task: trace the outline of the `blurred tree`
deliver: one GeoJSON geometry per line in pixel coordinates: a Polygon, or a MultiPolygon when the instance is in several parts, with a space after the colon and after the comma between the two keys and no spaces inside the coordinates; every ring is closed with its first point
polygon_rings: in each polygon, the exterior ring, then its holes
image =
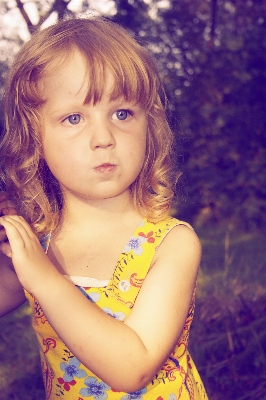
{"type": "Polygon", "coordinates": [[[149,19],[148,12],[149,8],[147,4],[141,0],[116,0],[116,5],[117,13],[113,18],[116,22],[133,31],[134,32],[138,32],[142,29],[143,25],[146,29],[146,25],[149,19]]]}
{"type": "MultiPolygon", "coordinates": [[[[146,45],[156,57],[166,89],[171,113],[171,123],[177,132],[177,161],[183,163],[184,176],[180,182],[181,192],[187,192],[186,203],[178,215],[187,219],[193,223],[204,224],[208,221],[245,228],[260,227],[264,229],[266,225],[265,206],[266,191],[264,183],[264,177],[266,173],[265,103],[266,95],[266,73],[265,69],[266,55],[266,0],[174,0],[170,1],[116,0],[114,13],[106,15],[130,29],[141,42],[146,45]]],[[[39,18],[34,25],[26,11],[26,2],[15,0],[26,22],[29,32],[34,32],[54,11],[60,19],[72,13],[70,0],[35,0],[39,18]]],[[[83,0],[80,12],[88,12],[90,3],[83,0]]],[[[10,3],[3,1],[1,7],[8,8],[10,3]]]]}
{"type": "Polygon", "coordinates": [[[266,77],[266,23],[265,19],[266,1],[228,1],[218,0],[206,1],[173,0],[169,9],[160,11],[159,37],[163,42],[158,56],[163,63],[164,79],[172,108],[181,119],[181,135],[186,163],[184,167],[188,184],[189,195],[185,212],[187,217],[194,215],[199,223],[205,223],[208,218],[227,225],[250,228],[257,225],[265,230],[266,192],[264,183],[266,174],[266,116],[265,111],[266,89],[265,81],[266,77]]]}
{"type": "Polygon", "coordinates": [[[28,29],[31,34],[43,24],[50,16],[53,12],[57,13],[59,19],[63,19],[66,15],[73,14],[68,8],[68,4],[69,4],[71,0],[58,0],[50,1],[38,0],[34,2],[38,11],[39,17],[38,23],[34,24],[25,8],[26,2],[22,2],[21,0],[15,0],[16,5],[20,12],[27,25],[28,29]]]}

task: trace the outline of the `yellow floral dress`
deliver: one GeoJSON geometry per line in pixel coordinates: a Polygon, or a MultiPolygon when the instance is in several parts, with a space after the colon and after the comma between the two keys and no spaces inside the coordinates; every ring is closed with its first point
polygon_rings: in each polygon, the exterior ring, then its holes
{"type": "MultiPolygon", "coordinates": [[[[116,400],[143,400],[147,399],[154,400],[191,400],[208,399],[199,375],[187,349],[190,326],[193,318],[194,310],[194,293],[183,331],[171,355],[149,384],[136,392],[130,393],[119,392],[114,390],[91,372],[75,357],[58,336],[49,323],[36,299],[26,292],[27,297],[33,312],[33,327],[37,334],[40,347],[41,363],[46,395],[46,399],[53,400],[57,399],[64,400],[103,400],[107,399],[116,400]]],[[[86,277],[83,285],[76,285],[88,300],[98,305],[103,311],[119,321],[123,322],[130,313],[150,266],[157,248],[170,230],[177,225],[185,223],[171,217],[158,223],[154,224],[144,220],[129,240],[122,252],[115,268],[112,279],[101,287],[86,286],[86,277]]],[[[49,244],[49,234],[41,242],[46,251],[49,244]]]]}

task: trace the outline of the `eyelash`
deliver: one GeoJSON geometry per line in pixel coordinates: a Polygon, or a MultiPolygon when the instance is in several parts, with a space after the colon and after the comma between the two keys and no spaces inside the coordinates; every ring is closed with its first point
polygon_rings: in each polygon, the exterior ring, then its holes
{"type": "Polygon", "coordinates": [[[122,112],[126,112],[127,114],[125,119],[121,119],[117,118],[117,119],[122,121],[126,120],[128,116],[132,116],[134,115],[133,111],[132,111],[128,109],[120,109],[115,112],[116,116],[117,114],[122,112]]]}
{"type": "MultiPolygon", "coordinates": [[[[63,122],[69,121],[68,122],[70,123],[68,124],[74,125],[76,125],[80,123],[81,119],[82,118],[80,114],[72,114],[70,115],[63,120],[63,122]],[[73,118],[74,116],[75,118],[78,117],[79,119],[77,123],[73,123],[73,124],[70,122],[70,119],[73,118]]],[[[73,119],[72,121],[74,121],[73,119]]]]}
{"type": "MultiPolygon", "coordinates": [[[[117,120],[122,121],[126,120],[130,115],[132,117],[134,114],[132,110],[126,109],[118,109],[113,115],[115,114],[117,116],[117,120]],[[118,117],[118,113],[122,113],[120,112],[124,112],[126,113],[126,117],[123,119],[119,119],[118,117]]],[[[63,121],[64,122],[68,121],[70,125],[78,125],[80,122],[82,118],[80,114],[76,113],[77,114],[72,114],[65,118],[63,121]],[[78,116],[78,121],[77,121],[74,119],[73,118],[77,118],[78,116]],[[72,117],[72,122],[71,123],[71,119],[72,117]],[[72,123],[73,122],[75,123],[72,123]]]]}

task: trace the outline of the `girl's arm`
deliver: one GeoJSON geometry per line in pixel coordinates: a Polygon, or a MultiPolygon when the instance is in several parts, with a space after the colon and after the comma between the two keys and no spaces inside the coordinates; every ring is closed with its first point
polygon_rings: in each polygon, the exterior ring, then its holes
{"type": "Polygon", "coordinates": [[[25,221],[21,217],[9,216],[0,219],[0,223],[5,227],[12,251],[12,259],[21,284],[36,297],[49,321],[58,334],[77,358],[100,378],[114,389],[126,392],[132,392],[140,389],[149,383],[171,352],[181,333],[186,319],[189,308],[197,274],[201,251],[198,239],[194,232],[184,226],[179,226],[172,229],[165,238],[159,248],[152,268],[148,274],[131,313],[124,323],[119,322],[105,313],[96,305],[88,301],[84,295],[70,282],[59,273],[44,253],[38,241],[25,221]]]}

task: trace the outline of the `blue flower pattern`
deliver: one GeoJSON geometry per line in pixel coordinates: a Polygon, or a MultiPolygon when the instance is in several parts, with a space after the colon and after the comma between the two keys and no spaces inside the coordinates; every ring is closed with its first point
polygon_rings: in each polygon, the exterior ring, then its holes
{"type": "Polygon", "coordinates": [[[85,397],[90,397],[92,396],[94,400],[103,400],[107,399],[108,395],[107,396],[106,390],[110,390],[112,388],[103,382],[99,381],[94,377],[90,376],[86,378],[84,382],[87,387],[88,388],[83,388],[80,390],[80,394],[85,397]]]}
{"type": "Polygon", "coordinates": [[[89,292],[91,293],[87,294],[84,288],[80,286],[77,286],[77,287],[85,297],[93,303],[95,303],[99,301],[101,296],[100,295],[99,293],[95,292],[89,292]]]}
{"type": "Polygon", "coordinates": [[[74,358],[70,358],[69,363],[64,362],[60,363],[60,368],[64,373],[64,374],[63,378],[65,382],[71,382],[75,377],[79,378],[83,378],[87,375],[85,370],[79,368],[81,364],[81,363],[77,358],[73,357],[74,358]]]}
{"type": "Polygon", "coordinates": [[[137,391],[130,393],[129,393],[121,398],[121,400],[141,400],[143,399],[142,394],[144,394],[148,391],[146,390],[148,389],[145,388],[141,389],[137,391]]]}
{"type": "Polygon", "coordinates": [[[121,321],[125,320],[126,316],[123,312],[114,312],[109,308],[102,308],[102,312],[103,311],[112,317],[120,321],[121,321]]]}
{"type": "Polygon", "coordinates": [[[137,237],[133,236],[132,236],[126,245],[123,250],[123,253],[133,251],[135,255],[139,256],[143,253],[143,249],[141,245],[147,241],[147,238],[140,236],[137,237]]]}

